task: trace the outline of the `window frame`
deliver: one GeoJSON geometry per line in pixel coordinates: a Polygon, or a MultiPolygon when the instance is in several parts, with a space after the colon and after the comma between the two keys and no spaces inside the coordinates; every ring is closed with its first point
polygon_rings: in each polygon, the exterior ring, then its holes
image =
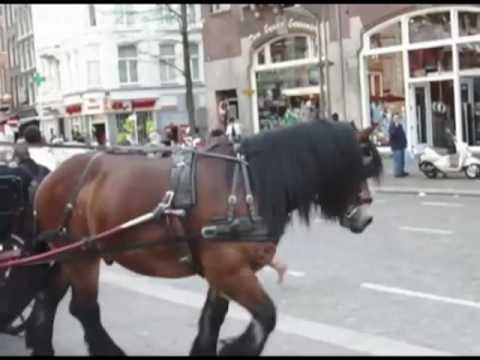
{"type": "Polygon", "coordinates": [[[190,50],[192,46],[192,45],[197,47],[197,53],[193,56],[191,50],[190,52],[190,63],[192,78],[193,81],[199,81],[201,80],[200,69],[200,44],[195,42],[190,42],[189,47],[190,50]],[[194,74],[193,70],[194,66],[193,65],[193,60],[196,59],[197,63],[197,76],[195,77],[192,75],[194,74]]]}
{"type": "Polygon", "coordinates": [[[120,86],[130,85],[134,85],[139,83],[139,73],[138,48],[138,44],[117,44],[117,53],[118,63],[117,61],[118,69],[118,78],[120,86]],[[135,56],[130,56],[120,57],[120,47],[135,47],[135,56]],[[126,65],[126,74],[127,82],[121,82],[120,72],[120,63],[125,61],[126,65]],[[135,62],[136,72],[136,80],[132,81],[131,77],[130,66],[131,62],[135,62]]]}
{"type": "Polygon", "coordinates": [[[132,4],[115,4],[114,7],[114,12],[118,11],[118,15],[116,12],[116,16],[114,20],[115,25],[118,26],[126,27],[130,27],[134,26],[136,22],[135,19],[134,5],[132,4]]]}
{"type": "Polygon", "coordinates": [[[168,9],[166,4],[157,4],[157,10],[159,13],[159,21],[160,25],[164,27],[168,27],[173,26],[178,24],[177,20],[175,19],[175,15],[170,13],[168,9]]]}
{"type": "MultiPolygon", "coordinates": [[[[173,62],[170,62],[174,65],[177,66],[178,53],[176,44],[171,42],[165,42],[159,44],[159,59],[166,61],[173,59],[173,62]],[[162,55],[162,46],[169,46],[173,47],[173,55],[162,55]]],[[[178,83],[179,77],[177,74],[178,70],[172,66],[168,65],[161,61],[159,61],[160,81],[163,84],[167,84],[178,83]],[[162,79],[162,66],[165,66],[167,70],[166,69],[167,79],[162,79]],[[174,74],[173,78],[169,76],[170,72],[174,74]]]]}
{"type": "Polygon", "coordinates": [[[266,70],[274,68],[279,68],[309,64],[313,62],[318,62],[318,52],[315,56],[314,41],[312,41],[313,36],[305,33],[295,32],[281,37],[277,37],[268,41],[254,51],[253,57],[254,61],[254,70],[266,70]],[[272,62],[270,48],[271,44],[282,39],[290,38],[291,37],[302,37],[306,38],[307,42],[306,41],[307,46],[306,57],[298,59],[284,61],[278,62],[272,62]],[[259,65],[258,61],[258,54],[264,50],[264,63],[259,65]]]}
{"type": "MultiPolygon", "coordinates": [[[[434,81],[453,80],[455,90],[458,86],[457,83],[462,76],[480,76],[480,69],[468,70],[461,70],[459,64],[459,44],[480,41],[480,32],[472,35],[460,35],[460,31],[459,12],[468,12],[480,15],[480,7],[472,5],[440,5],[406,13],[395,17],[362,32],[362,46],[359,53],[359,65],[361,100],[360,102],[362,110],[361,117],[363,126],[368,126],[371,124],[368,82],[368,71],[367,60],[369,56],[400,52],[403,57],[404,86],[406,117],[409,118],[409,113],[412,100],[409,97],[410,86],[419,83],[434,81]],[[408,53],[413,50],[430,49],[449,45],[452,49],[452,70],[447,72],[414,78],[410,74],[408,53]],[[448,12],[450,17],[450,38],[410,43],[409,24],[410,19],[420,15],[434,13],[441,13],[448,12]],[[402,30],[401,37],[401,44],[393,46],[380,48],[372,48],[370,42],[371,35],[380,32],[385,28],[400,20],[402,30]]],[[[455,118],[461,118],[461,111],[460,107],[456,102],[455,109],[455,118]]],[[[463,136],[463,131],[459,130],[459,135],[463,136]]]]}

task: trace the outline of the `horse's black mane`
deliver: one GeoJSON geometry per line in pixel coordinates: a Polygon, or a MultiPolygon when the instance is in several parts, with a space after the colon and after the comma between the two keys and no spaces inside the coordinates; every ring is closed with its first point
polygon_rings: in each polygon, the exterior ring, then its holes
{"type": "Polygon", "coordinates": [[[242,140],[241,148],[249,163],[255,196],[258,202],[260,215],[265,219],[272,235],[278,237],[282,236],[290,212],[297,209],[301,219],[309,226],[311,209],[319,207],[325,218],[337,218],[344,214],[354,195],[358,193],[360,183],[370,176],[379,177],[382,171],[381,158],[373,146],[373,173],[371,166],[369,175],[362,163],[362,154],[360,146],[355,136],[355,130],[348,124],[318,120],[286,128],[271,130],[242,140]]]}

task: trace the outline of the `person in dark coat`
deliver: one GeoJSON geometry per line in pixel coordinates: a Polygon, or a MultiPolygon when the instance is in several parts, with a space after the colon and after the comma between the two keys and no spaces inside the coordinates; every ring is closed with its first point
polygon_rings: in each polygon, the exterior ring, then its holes
{"type": "Polygon", "coordinates": [[[30,125],[25,128],[24,133],[24,137],[25,141],[29,144],[44,144],[45,142],[42,136],[39,128],[35,125],[30,125]]]}
{"type": "Polygon", "coordinates": [[[394,177],[404,177],[409,175],[405,170],[405,150],[407,146],[407,141],[405,133],[398,114],[395,114],[389,128],[390,144],[393,156],[394,168],[394,177]]]}
{"type": "Polygon", "coordinates": [[[17,162],[18,166],[26,171],[30,176],[30,177],[34,178],[39,182],[50,173],[50,170],[46,167],[37,163],[30,157],[30,153],[27,144],[23,143],[19,144],[16,144],[14,148],[13,159],[17,162]]]}
{"type": "MultiPolygon", "coordinates": [[[[9,162],[7,152],[5,149],[0,149],[0,176],[16,176],[21,179],[22,187],[22,201],[24,205],[29,202],[29,193],[28,191],[31,180],[31,176],[23,169],[9,162]]],[[[0,214],[0,244],[8,238],[13,231],[17,231],[21,229],[14,229],[15,223],[15,215],[11,214],[8,215],[4,214],[0,214]]],[[[2,203],[0,207],[4,213],[11,210],[14,210],[9,207],[13,205],[5,200],[6,194],[2,192],[0,195],[2,198],[2,203]]],[[[4,191],[9,191],[5,189],[4,191]]]]}

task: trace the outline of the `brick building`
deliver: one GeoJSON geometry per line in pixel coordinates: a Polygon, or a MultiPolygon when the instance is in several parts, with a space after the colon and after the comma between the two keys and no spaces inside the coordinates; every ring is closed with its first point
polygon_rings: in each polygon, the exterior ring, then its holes
{"type": "Polygon", "coordinates": [[[329,116],[336,111],[342,120],[354,121],[358,126],[366,126],[374,122],[380,125],[375,137],[379,145],[388,145],[388,124],[393,115],[398,114],[404,121],[410,150],[418,151],[426,144],[437,147],[446,146],[443,135],[446,128],[452,129],[459,138],[480,149],[480,7],[475,5],[351,4],[298,4],[281,9],[268,3],[262,6],[247,4],[217,4],[203,6],[204,25],[203,32],[205,51],[205,72],[210,128],[219,125],[218,103],[224,99],[230,103],[230,114],[238,118],[247,133],[308,120],[317,105],[323,105],[323,111],[329,116]]]}

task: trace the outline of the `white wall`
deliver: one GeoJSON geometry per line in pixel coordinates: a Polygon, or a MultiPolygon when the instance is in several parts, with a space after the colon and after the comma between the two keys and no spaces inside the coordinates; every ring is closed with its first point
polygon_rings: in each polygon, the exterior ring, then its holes
{"type": "MultiPolygon", "coordinates": [[[[177,44],[177,60],[176,65],[183,69],[183,59],[180,35],[175,24],[167,28],[159,26],[159,21],[152,20],[154,4],[135,4],[134,9],[141,12],[137,17],[137,23],[128,27],[121,25],[115,24],[115,4],[95,4],[97,26],[90,26],[88,4],[70,5],[61,4],[47,5],[35,5],[31,7],[33,12],[37,64],[41,64],[41,56],[48,54],[56,56],[60,61],[60,67],[61,89],[54,89],[50,86],[40,86],[39,103],[48,103],[62,98],[71,103],[74,94],[81,94],[91,90],[88,86],[87,61],[89,57],[88,49],[93,45],[99,46],[100,73],[101,85],[95,89],[104,89],[113,90],[125,87],[119,83],[118,62],[118,45],[136,43],[138,51],[138,86],[148,88],[161,87],[159,59],[139,53],[144,52],[158,55],[160,42],[174,40],[177,44]],[[70,55],[71,65],[67,60],[70,55]]],[[[191,42],[199,43],[199,63],[200,81],[204,82],[203,51],[200,17],[200,5],[197,4],[197,22],[189,34],[191,42]]],[[[184,77],[179,72],[175,92],[184,85],[184,77]]]]}

